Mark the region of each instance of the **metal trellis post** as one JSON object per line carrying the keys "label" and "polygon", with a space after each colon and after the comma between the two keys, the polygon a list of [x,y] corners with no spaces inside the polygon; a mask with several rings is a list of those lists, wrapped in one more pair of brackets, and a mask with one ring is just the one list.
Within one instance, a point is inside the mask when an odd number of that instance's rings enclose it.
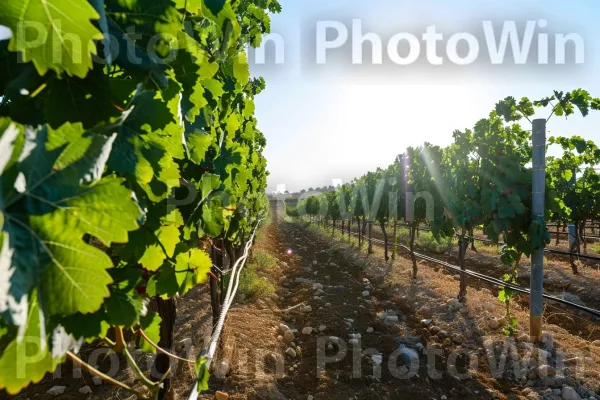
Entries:
{"label": "metal trellis post", "polygon": [[[545,209],[545,157],[546,135],[546,119],[537,119],[533,121],[533,141],[532,156],[533,166],[532,170],[533,174],[532,191],[532,209],[533,217],[543,217]],[[542,336],[543,291],[544,259],[544,250],[543,245],[532,253],[531,260],[530,299],[530,335],[534,340],[539,341]]]}

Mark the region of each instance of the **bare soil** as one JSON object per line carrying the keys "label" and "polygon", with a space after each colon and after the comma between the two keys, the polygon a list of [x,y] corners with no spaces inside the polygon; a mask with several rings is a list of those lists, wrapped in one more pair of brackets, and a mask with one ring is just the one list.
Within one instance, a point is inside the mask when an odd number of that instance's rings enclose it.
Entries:
{"label": "bare soil", "polygon": [[[262,229],[255,246],[277,258],[279,266],[263,277],[277,288],[276,296],[237,302],[230,311],[220,347],[214,365],[220,368],[226,362],[229,366],[224,377],[218,377],[220,371],[213,371],[208,392],[201,394],[200,398],[213,399],[217,391],[226,392],[231,399],[445,399],[536,398],[526,379],[517,379],[508,375],[493,376],[494,364],[489,362],[508,341],[498,327],[490,327],[490,321],[501,319],[506,312],[492,288],[470,280],[467,301],[460,310],[449,309],[447,302],[458,293],[458,281],[442,269],[420,262],[418,280],[411,279],[412,261],[401,254],[388,263],[383,261],[383,250],[375,245],[371,256],[357,247],[356,242],[304,224],[284,221],[281,209],[274,208],[271,223]],[[544,328],[554,339],[554,346],[567,354],[574,353],[581,359],[577,376],[573,378],[575,365],[567,363],[564,382],[574,386],[581,385],[596,391],[600,388],[600,348],[591,343],[599,337],[597,322],[549,305],[545,313]],[[204,288],[197,288],[179,300],[174,353],[192,359],[199,353],[211,330],[210,300]],[[61,378],[46,377],[41,383],[26,390],[16,398],[47,399],[46,391],[54,385],[66,385],[68,390],[57,399],[129,399],[134,397],[105,385],[95,386],[87,373],[75,378],[68,363]],[[193,364],[176,362],[169,399],[186,399],[194,380]],[[400,366],[399,343],[414,348],[420,345],[438,355],[428,357],[425,353],[418,356],[418,369],[412,374]],[[481,253],[470,254],[469,268],[492,272],[496,267],[492,256]],[[526,299],[520,298],[511,309],[520,322],[520,333],[527,332],[528,310]],[[294,346],[284,343],[278,330],[282,323],[295,330]],[[121,361],[116,378],[134,384],[128,368]],[[395,311],[399,321],[386,322],[379,317],[387,310]],[[95,393],[91,396],[81,395],[77,390],[88,384]],[[339,338],[343,345],[327,349],[328,338]],[[381,355],[380,375],[374,365],[373,353]],[[152,355],[137,355],[142,365],[151,363]],[[358,345],[349,344],[350,335],[361,334]],[[318,364],[329,356],[322,373],[318,373]],[[518,352],[524,358],[527,348],[518,343]],[[342,347],[346,347],[345,356],[334,362]],[[296,357],[285,355],[289,347],[294,347]],[[315,328],[309,335],[301,333],[305,327]],[[315,284],[323,285],[323,294],[315,288]],[[89,346],[84,350],[91,353],[96,347]]]}

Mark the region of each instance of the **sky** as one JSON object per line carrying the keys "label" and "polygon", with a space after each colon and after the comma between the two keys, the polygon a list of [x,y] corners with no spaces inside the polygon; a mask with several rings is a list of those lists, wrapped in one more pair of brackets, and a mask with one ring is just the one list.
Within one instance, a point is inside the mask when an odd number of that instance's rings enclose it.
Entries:
{"label": "sky", "polygon": [[[560,1],[554,0],[368,0],[280,0],[283,12],[272,16],[272,34],[281,41],[269,41],[265,48],[266,62],[260,64],[253,48],[249,50],[252,75],[265,77],[268,88],[255,99],[258,127],[266,136],[268,143],[265,153],[269,169],[268,192],[286,189],[291,192],[349,181],[379,167],[386,167],[409,146],[417,146],[426,141],[441,146],[451,144],[453,130],[471,128],[479,119],[487,117],[498,101],[508,96],[537,100],[551,95],[553,90],[568,91],[578,88],[586,89],[595,97],[600,97],[600,31],[597,21],[600,5],[597,0]],[[501,65],[491,65],[483,25],[485,21],[490,21],[499,39],[503,24],[513,21],[522,38],[530,20],[534,27],[532,45],[526,64],[516,65],[510,48]],[[570,136],[576,134],[600,143],[600,111],[587,117],[551,118],[548,127],[548,136]],[[417,38],[421,58],[409,65],[395,64],[386,50],[395,35],[409,33]],[[445,50],[450,38],[459,34],[472,34],[479,47],[479,55],[469,65],[456,65]],[[583,62],[576,65],[574,45],[565,53],[567,65],[555,65],[554,34],[575,34],[582,38]],[[437,55],[444,58],[442,65],[432,65],[428,57],[428,48],[421,36],[432,27],[444,37],[437,45]],[[540,32],[549,38],[549,65],[538,64]],[[381,41],[383,65],[374,65],[372,59],[373,41],[359,42],[363,35]],[[347,40],[335,48],[318,52],[317,42],[333,41],[347,30]],[[409,55],[408,41],[400,41],[397,52],[403,56]],[[466,41],[462,41],[456,49],[463,58],[467,52]],[[323,25],[332,26],[324,37],[316,34]],[[324,51],[326,60],[321,65],[316,62]],[[547,117],[550,110],[540,110],[538,117]],[[5,37],[9,31],[0,26],[0,37]],[[362,65],[353,64],[353,57],[364,60]],[[558,154],[554,148],[549,154]]]}
{"label": "sky", "polygon": [[[568,91],[578,88],[587,89],[594,97],[600,97],[600,27],[596,22],[600,4],[593,0],[580,0],[576,2],[529,0],[486,1],[482,0],[425,0],[417,2],[409,0],[327,0],[282,0],[283,13],[272,16],[272,32],[282,38],[284,62],[277,65],[273,40],[266,47],[266,63],[258,65],[251,49],[250,54],[252,74],[266,78],[267,89],[256,98],[258,126],[267,138],[266,156],[270,173],[268,192],[284,187],[291,192],[332,184],[333,179],[348,181],[378,167],[386,167],[409,146],[417,146],[426,141],[438,145],[450,145],[454,129],[471,128],[478,120],[487,116],[497,102],[507,96],[526,97],[536,100],[552,95],[553,90]],[[490,21],[499,33],[506,21],[514,21],[521,35],[530,21],[536,24],[529,58],[524,65],[516,65],[509,49],[502,65],[491,65],[483,31],[483,21]],[[421,41],[421,57],[413,64],[397,65],[387,56],[386,47],[395,34],[408,32],[419,38],[431,25],[445,37],[438,44],[438,55],[445,57],[443,65],[431,65],[426,57],[426,45]],[[576,134],[600,143],[600,111],[585,118],[575,116],[568,119],[553,117],[548,123],[548,136],[570,136]],[[479,40],[479,55],[471,65],[455,65],[446,52],[446,44],[451,35],[469,33]],[[325,64],[317,64],[317,27],[328,24],[342,24],[348,32],[348,39],[342,47],[328,50]],[[353,28],[353,20],[359,21],[363,35],[374,32],[381,40],[383,51],[383,65],[373,65],[371,61],[371,44],[363,45],[363,65],[352,64],[352,57],[358,50],[352,50],[353,33],[358,33],[358,24]],[[567,65],[555,65],[554,34],[578,34],[583,40],[584,60],[576,65],[574,45],[566,51]],[[538,33],[545,33],[549,40],[549,65],[538,65]],[[336,32],[332,27],[324,40],[335,40]],[[400,54],[408,56],[408,45],[404,42],[400,46]],[[464,57],[467,48],[464,40],[457,50]],[[541,110],[537,117],[547,117],[550,110]]]}

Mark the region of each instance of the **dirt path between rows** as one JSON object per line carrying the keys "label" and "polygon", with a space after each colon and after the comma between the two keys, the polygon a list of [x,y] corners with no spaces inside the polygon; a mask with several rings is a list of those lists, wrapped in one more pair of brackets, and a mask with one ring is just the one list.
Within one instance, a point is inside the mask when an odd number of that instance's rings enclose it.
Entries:
{"label": "dirt path between rows", "polygon": [[[278,310],[301,305],[290,312],[278,314],[280,321],[271,320],[271,326],[260,326],[257,320],[254,328],[263,341],[258,343],[260,356],[251,356],[254,373],[265,372],[264,382],[247,382],[248,370],[238,376],[235,365],[230,376],[218,386],[233,398],[240,389],[242,397],[255,398],[316,399],[367,399],[400,398],[424,399],[439,398],[491,398],[483,385],[474,378],[459,383],[454,377],[446,376],[433,380],[428,376],[426,360],[419,360],[419,350],[423,349],[422,339],[419,333],[423,330],[420,319],[411,314],[409,306],[398,297],[391,296],[377,286],[383,282],[383,275],[370,278],[369,265],[352,253],[344,250],[322,236],[299,225],[275,217],[273,222],[266,230],[264,239],[257,243],[257,247],[266,249],[283,263],[275,302]],[[237,343],[253,339],[244,335],[238,327],[240,310],[234,310],[227,323],[229,335],[238,335]],[[413,363],[418,363],[418,371],[412,372],[401,365],[410,366],[410,357],[416,357]],[[379,314],[389,309],[389,320],[382,320]],[[264,307],[262,318],[275,308]],[[288,327],[293,334],[292,343],[286,343],[292,336],[286,333]],[[389,368],[389,360],[395,356],[398,360]],[[231,337],[223,345],[232,348]],[[319,374],[319,362],[325,370]],[[278,360],[280,376],[276,375]],[[292,256],[286,253],[292,249]],[[401,354],[400,348],[407,349]]]}
{"label": "dirt path between rows", "polygon": [[[267,278],[277,286],[276,296],[256,304],[243,304],[233,310],[227,322],[227,336],[222,349],[231,367],[227,378],[212,381],[211,389],[227,392],[230,398],[267,399],[417,399],[542,398],[544,393],[554,399],[560,399],[565,388],[579,391],[581,398],[589,398],[594,394],[579,383],[584,380],[588,388],[598,389],[598,372],[596,366],[600,360],[600,348],[553,325],[547,326],[552,343],[544,351],[549,360],[528,357],[534,347],[531,343],[517,343],[514,350],[508,350],[507,342],[496,323],[503,318],[504,308],[487,288],[470,289],[468,304],[455,306],[452,300],[459,283],[441,271],[422,265],[417,282],[409,278],[410,262],[399,257],[394,263],[381,263],[381,254],[365,255],[352,246],[302,224],[283,221],[280,214],[267,228],[257,246],[280,259],[280,269]],[[567,363],[565,370],[544,377],[537,372],[543,367],[557,365],[558,353],[571,349],[583,352],[587,373],[573,378],[574,366]],[[524,374],[518,377],[509,365],[494,378],[489,370],[498,367],[503,349],[509,352],[507,365],[520,359]],[[527,310],[515,304],[515,315],[527,322]],[[290,312],[279,312],[295,306]]]}

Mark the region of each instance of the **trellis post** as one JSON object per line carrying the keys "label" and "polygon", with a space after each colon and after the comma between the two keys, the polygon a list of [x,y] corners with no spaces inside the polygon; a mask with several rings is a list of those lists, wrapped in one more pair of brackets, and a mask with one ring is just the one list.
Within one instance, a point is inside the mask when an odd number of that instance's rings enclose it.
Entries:
{"label": "trellis post", "polygon": [[[532,209],[533,217],[543,217],[545,209],[545,157],[546,135],[546,119],[537,119],[533,121],[533,133],[532,138],[533,142],[532,155],[533,166],[532,171],[533,175],[532,188]],[[530,334],[533,340],[539,341],[542,336],[543,291],[544,259],[544,244],[533,252],[531,258],[530,301]]]}

